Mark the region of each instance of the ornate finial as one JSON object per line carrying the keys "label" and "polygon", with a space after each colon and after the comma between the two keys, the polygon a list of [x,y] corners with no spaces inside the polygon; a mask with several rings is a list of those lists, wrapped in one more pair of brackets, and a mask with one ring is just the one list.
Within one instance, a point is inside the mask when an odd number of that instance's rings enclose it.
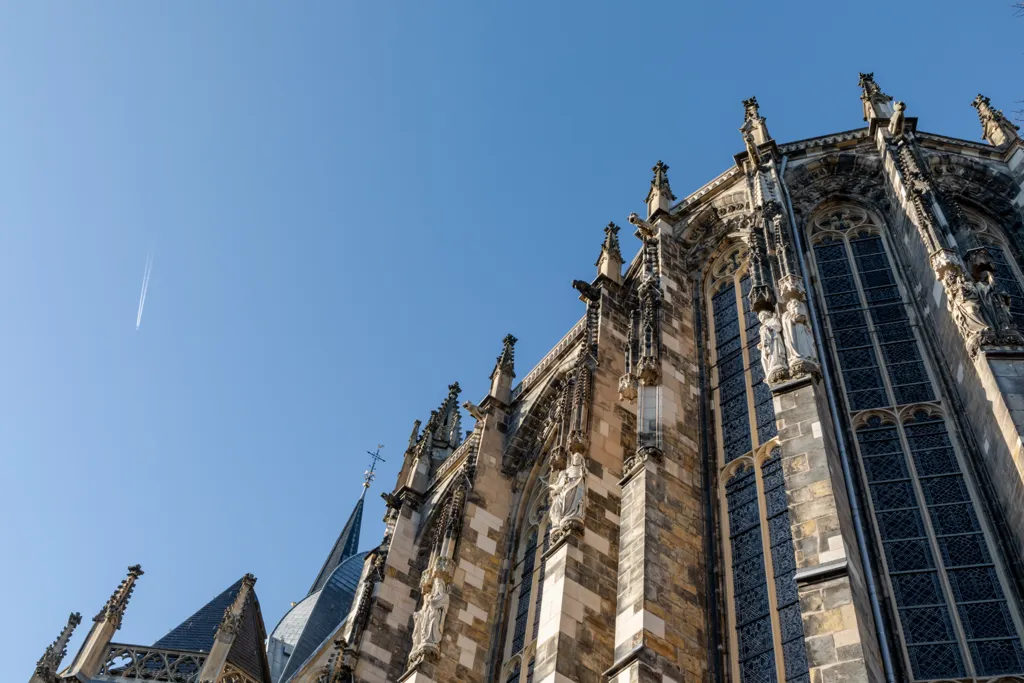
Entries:
{"label": "ornate finial", "polygon": [[499,371],[509,372],[511,377],[515,378],[514,367],[514,346],[518,340],[511,334],[507,334],[503,339],[503,349],[497,358],[495,367],[490,376],[491,381]]}
{"label": "ornate finial", "polygon": [[408,448],[411,449],[416,443],[419,437],[419,429],[421,425],[421,421],[419,419],[415,419],[408,443]]}
{"label": "ornate finial", "polygon": [[378,463],[387,461],[379,455],[380,450],[385,446],[382,444],[378,444],[375,452],[367,451],[367,454],[371,456],[371,464],[368,470],[365,471],[363,484],[364,492],[369,488],[376,475],[375,471]]}
{"label": "ornate finial", "polygon": [[449,388],[449,397],[457,397],[461,391],[460,386],[458,382],[454,382],[453,384],[449,385],[448,390]]}
{"label": "ornate finial", "polygon": [[743,101],[743,105],[745,110],[744,121],[756,120],[760,118],[759,113],[759,105],[756,97],[752,97]]}
{"label": "ornate finial", "polygon": [[144,574],[141,565],[136,564],[128,567],[128,576],[121,582],[104,607],[94,618],[95,622],[110,620],[115,626],[115,630],[120,629],[122,619],[128,603],[133,592],[136,580]]}
{"label": "ornate finial", "polygon": [[980,94],[972,101],[972,106],[978,110],[978,114],[983,130],[983,138],[995,146],[1000,146],[1018,137],[1019,127],[1008,120],[1002,111],[992,107],[990,99]]}
{"label": "ornate finial", "polygon": [[865,73],[861,72],[859,76],[858,86],[862,88],[865,96],[883,96],[891,100],[892,98],[884,94],[874,79],[874,72]]}
{"label": "ornate finial", "polygon": [[67,644],[76,627],[81,623],[82,618],[80,613],[75,612],[70,614],[66,625],[56,640],[48,646],[37,663],[36,673],[47,682],[55,680],[56,673],[67,652]]}
{"label": "ornate finial", "polygon": [[657,192],[670,201],[675,201],[676,198],[671,190],[667,174],[669,166],[663,163],[660,159],[652,168],[653,176],[649,193],[644,202],[649,202],[652,196]]}
{"label": "ornate finial", "polygon": [[252,573],[246,573],[243,578],[241,586],[232,603],[226,608],[217,632],[219,639],[235,635],[240,631],[248,597],[254,586],[257,579]]}
{"label": "ornate finial", "polygon": [[602,258],[607,255],[618,260],[621,264],[622,258],[618,236],[620,229],[614,222],[610,222],[604,229],[605,239],[602,245],[601,255],[595,265],[599,266]]}
{"label": "ornate finial", "polygon": [[873,72],[870,73],[860,73],[858,84],[862,91],[862,99],[864,114],[864,120],[869,121],[877,118],[888,119],[893,115],[892,97],[882,92],[879,86],[875,81]]}

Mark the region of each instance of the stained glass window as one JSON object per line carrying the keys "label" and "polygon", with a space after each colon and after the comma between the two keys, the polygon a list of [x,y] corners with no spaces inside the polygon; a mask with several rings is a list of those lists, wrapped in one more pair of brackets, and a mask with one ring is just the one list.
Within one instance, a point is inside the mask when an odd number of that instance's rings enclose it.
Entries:
{"label": "stained glass window", "polygon": [[732,561],[733,595],[741,683],[776,683],[775,654],[761,531],[761,514],[754,469],[746,468],[739,471],[728,481],[726,488]]}
{"label": "stained glass window", "polygon": [[781,459],[781,449],[774,448],[770,457],[761,465],[772,559],[777,608],[779,616],[786,679],[787,683],[810,683],[797,586],[795,579],[796,565]]}
{"label": "stained glass window", "polygon": [[1024,291],[1008,259],[1003,247],[993,244],[988,244],[987,249],[994,267],[995,278],[999,287],[1010,297],[1010,310],[1018,329],[1024,330]]}
{"label": "stained glass window", "polygon": [[516,671],[525,670],[523,677],[526,683],[532,683],[534,646],[540,631],[545,575],[545,564],[544,556],[550,547],[551,531],[548,515],[549,504],[547,488],[543,481],[547,475],[543,475],[534,490],[526,516],[526,524],[532,525],[520,538],[518,550],[515,555],[517,562],[512,574],[516,583],[511,595],[511,607],[507,617],[505,655],[506,670],[512,660],[517,660]]}
{"label": "stained glass window", "polygon": [[531,597],[534,576],[533,571],[535,566],[538,535],[537,529],[533,528],[529,534],[521,567],[521,582],[514,628],[512,646],[512,652],[517,653],[522,650],[524,644],[528,620],[532,603]]}
{"label": "stained glass window", "polygon": [[856,433],[864,469],[893,589],[894,596],[914,676],[917,680],[964,676],[964,668],[952,623],[948,603],[941,589],[940,580],[911,477],[895,425],[882,423],[881,418],[873,417]]}
{"label": "stained glass window", "polygon": [[[734,252],[731,258],[715,263],[709,308],[712,321],[712,346],[715,352],[716,405],[722,448],[720,463],[724,466],[740,458],[747,460],[728,481],[723,492],[723,515],[728,518],[732,584],[734,660],[740,683],[776,683],[782,670],[788,683],[809,683],[809,674],[795,581],[795,559],[781,467],[781,454],[776,450],[763,467],[754,468],[754,454],[777,435],[773,396],[765,378],[760,352],[760,320],[750,305],[751,280],[743,268],[742,252]],[[776,591],[778,610],[771,609],[771,590]],[[766,498],[760,497],[758,479],[763,479]],[[768,525],[769,542],[762,533],[765,519]],[[774,636],[781,628],[782,637],[779,643]]]}
{"label": "stained glass window", "polygon": [[[537,580],[536,600],[534,610],[532,640],[536,640],[539,633],[541,610],[546,572],[546,561],[541,560]],[[541,555],[543,556],[549,548],[550,544],[550,524],[545,529]]]}
{"label": "stained glass window", "polygon": [[941,561],[945,568],[953,591],[953,597],[975,669],[980,676],[1024,672],[1024,654],[973,504],[950,441],[944,419],[920,411],[904,426],[912,457],[924,494],[924,503],[937,539]]}
{"label": "stained glass window", "polygon": [[715,344],[718,374],[719,402],[725,458],[727,462],[751,450],[751,441],[743,344],[740,329],[736,286],[730,282],[712,297],[712,306],[715,325]]}
{"label": "stained glass window", "polygon": [[521,665],[518,661],[506,679],[506,683],[520,683],[521,673]]}
{"label": "stained glass window", "polygon": [[[998,675],[1024,672],[1024,653],[996,567],[997,559],[979,521],[977,507],[964,477],[944,418],[933,408],[915,410],[914,415],[901,425],[895,418],[873,415],[861,420],[855,432],[859,457],[909,667],[914,680]],[[815,241],[814,256],[848,407],[855,414],[865,409],[933,402],[938,400],[880,234],[861,226],[872,222],[862,211],[843,209],[828,218],[828,229],[842,228],[846,234],[832,233]],[[1000,249],[990,247],[1000,284],[1024,303],[1024,293]]]}

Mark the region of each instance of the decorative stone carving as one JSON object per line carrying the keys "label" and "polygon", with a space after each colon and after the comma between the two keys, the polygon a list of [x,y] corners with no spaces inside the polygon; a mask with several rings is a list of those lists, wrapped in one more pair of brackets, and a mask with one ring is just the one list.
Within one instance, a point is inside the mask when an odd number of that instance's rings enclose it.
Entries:
{"label": "decorative stone carving", "polygon": [[904,133],[906,104],[900,100],[894,103],[894,113],[889,122],[888,130],[891,136],[896,137],[902,137]]}
{"label": "decorative stone carving", "polygon": [[782,319],[789,365],[789,370],[792,375],[811,374],[819,372],[820,368],[813,338],[809,324],[809,317],[806,303],[802,298],[792,297],[785,301]]}
{"label": "decorative stone carving", "polygon": [[438,576],[433,580],[430,593],[424,597],[422,607],[415,613],[412,640],[412,653],[410,657],[410,668],[414,667],[427,658],[433,657],[438,654],[443,633],[445,618],[449,610],[450,598],[446,582]]}
{"label": "decorative stone carving", "polygon": [[891,97],[881,91],[879,85],[875,82],[873,73],[860,73],[858,86],[862,88],[862,99],[864,114],[864,120],[869,121],[876,118],[886,119],[892,115]]}
{"label": "decorative stone carving", "polygon": [[979,119],[983,129],[983,138],[993,145],[999,147],[1019,139],[1019,127],[1009,121],[1001,110],[992,108],[990,98],[979,94],[971,104],[978,110]]}
{"label": "decorative stone carving", "polygon": [[1010,298],[998,285],[991,270],[983,270],[981,274],[981,278],[976,285],[983,310],[995,333],[1001,337],[1001,341],[1011,342],[1016,341],[1015,326],[1009,308]]}
{"label": "decorative stone carving", "polygon": [[756,169],[761,167],[762,163],[761,157],[753,136],[751,133],[747,133],[743,136],[745,144],[748,158],[753,168]]}
{"label": "decorative stone carving", "polygon": [[664,455],[660,449],[654,446],[647,445],[641,447],[632,455],[626,458],[623,463],[623,469],[622,482],[627,481],[644,468],[649,461],[659,463],[663,461]]}
{"label": "decorative stone carving", "polygon": [[551,503],[549,514],[554,538],[582,528],[584,518],[587,487],[586,480],[587,471],[585,457],[579,453],[573,453],[570,458],[568,466],[560,472],[550,491]]}
{"label": "decorative stone carving", "polygon": [[761,361],[764,369],[766,380],[770,383],[775,383],[789,378],[789,369],[783,335],[783,327],[778,315],[774,310],[762,310],[757,314],[760,321],[760,343]]}
{"label": "decorative stone carving", "polygon": [[81,622],[82,618],[80,613],[71,613],[65,626],[58,638],[50,645],[46,649],[36,665],[35,673],[47,683],[55,683],[57,672],[67,652],[67,645],[75,629]]}
{"label": "decorative stone carving", "polygon": [[144,573],[140,565],[136,564],[128,568],[128,576],[121,582],[104,607],[94,618],[95,623],[109,619],[115,626],[115,630],[119,630],[121,626],[123,617],[129,601],[133,593],[136,582]]}
{"label": "decorative stone carving", "polygon": [[967,278],[960,269],[948,269],[943,281],[948,297],[948,306],[954,320],[966,342],[968,350],[973,357],[987,340],[991,341],[992,329],[986,318],[981,299],[977,286]]}

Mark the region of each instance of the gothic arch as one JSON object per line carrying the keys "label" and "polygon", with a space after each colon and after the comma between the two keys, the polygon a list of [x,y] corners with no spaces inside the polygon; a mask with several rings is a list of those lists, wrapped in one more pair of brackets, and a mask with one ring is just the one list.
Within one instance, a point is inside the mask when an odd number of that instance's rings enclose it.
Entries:
{"label": "gothic arch", "polygon": [[791,202],[797,222],[806,222],[823,204],[840,198],[882,208],[882,213],[888,213],[889,205],[881,161],[876,154],[859,154],[843,152],[837,152],[822,156],[806,163],[790,167],[786,173],[786,181],[791,190]]}

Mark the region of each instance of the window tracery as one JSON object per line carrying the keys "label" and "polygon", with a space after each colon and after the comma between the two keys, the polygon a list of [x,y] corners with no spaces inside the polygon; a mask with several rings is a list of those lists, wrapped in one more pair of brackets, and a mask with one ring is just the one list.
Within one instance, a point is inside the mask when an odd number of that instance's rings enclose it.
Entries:
{"label": "window tracery", "polygon": [[844,205],[819,213],[812,222],[812,252],[846,401],[851,412],[860,467],[905,658],[912,680],[1000,675],[1024,672],[1024,659],[1018,618],[1006,599],[998,556],[979,515],[976,495],[963,473],[963,466],[912,323],[883,239],[881,223],[860,207]]}
{"label": "window tracery", "polygon": [[548,512],[550,504],[546,479],[550,477],[550,469],[537,478],[523,522],[524,529],[515,556],[515,562],[512,572],[513,590],[506,645],[502,680],[507,682],[532,683],[534,671],[536,643],[539,633],[545,571],[544,557],[550,546],[552,532]]}
{"label": "window tracery", "polygon": [[984,246],[989,255],[995,279],[999,287],[1009,298],[1010,313],[1017,328],[1024,331],[1024,278],[1013,256],[1012,251],[998,228],[980,215],[964,210],[967,228],[972,231],[977,241]]}
{"label": "window tracery", "polygon": [[742,683],[808,682],[809,677],[800,610],[795,583],[795,560],[781,464],[773,400],[760,359],[760,322],[748,299],[752,288],[747,269],[747,254],[743,244],[726,249],[710,268],[707,302],[709,313],[712,356],[712,378],[718,436],[724,556],[728,571],[727,584],[733,676]]}

